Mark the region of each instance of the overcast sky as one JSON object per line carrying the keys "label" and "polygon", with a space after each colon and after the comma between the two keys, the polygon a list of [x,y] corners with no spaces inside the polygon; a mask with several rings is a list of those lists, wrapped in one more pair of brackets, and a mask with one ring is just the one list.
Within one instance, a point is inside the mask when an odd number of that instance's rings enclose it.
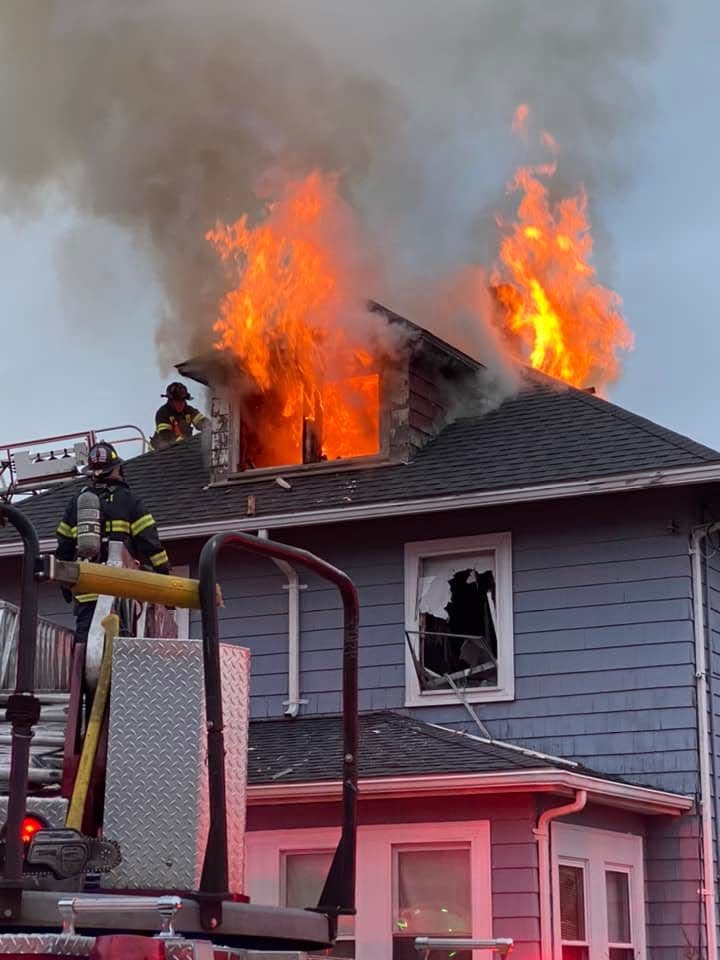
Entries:
{"label": "overcast sky", "polygon": [[[626,318],[636,337],[636,349],[625,361],[625,374],[609,395],[615,402],[720,449],[719,382],[720,378],[720,328],[717,291],[720,274],[720,121],[719,94],[720,4],[715,0],[673,0],[671,15],[664,24],[660,50],[644,68],[643,79],[656,105],[644,154],[633,184],[620,199],[607,202],[600,212],[612,245],[610,280],[624,300]],[[143,257],[119,227],[92,222],[78,232],[72,215],[59,205],[36,220],[0,218],[0,260],[4,295],[0,322],[3,390],[6,412],[0,432],[0,442],[121,423],[135,423],[148,431],[169,372],[158,370],[153,334],[163,307],[162,295]],[[82,276],[87,296],[61,282],[57,265],[71,260],[73,273]],[[98,302],[106,316],[99,323]]]}

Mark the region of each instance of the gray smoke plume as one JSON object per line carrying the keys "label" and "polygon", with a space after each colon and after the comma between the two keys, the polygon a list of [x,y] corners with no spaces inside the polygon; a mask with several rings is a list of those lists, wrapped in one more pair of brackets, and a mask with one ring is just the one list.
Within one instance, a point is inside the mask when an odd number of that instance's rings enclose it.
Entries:
{"label": "gray smoke plume", "polygon": [[[126,228],[148,258],[164,292],[168,313],[157,328],[160,350],[173,361],[205,346],[225,282],[221,266],[203,235],[217,222],[259,213],[257,185],[270,170],[302,174],[314,167],[340,172],[345,192],[385,262],[385,280],[366,293],[399,310],[417,304],[417,291],[449,269],[492,259],[496,238],[489,214],[500,201],[519,152],[509,130],[516,104],[529,101],[538,124],[552,131],[561,145],[560,182],[575,187],[583,179],[594,196],[623,188],[648,106],[640,78],[642,63],[651,55],[661,15],[658,0],[388,0],[359,4],[317,0],[4,0],[0,7],[0,197],[3,212],[23,216],[40,211],[50,195],[81,214]],[[432,308],[428,322],[452,341],[454,317]],[[82,265],[75,264],[67,275],[81,279]],[[483,335],[477,349],[490,350]]]}

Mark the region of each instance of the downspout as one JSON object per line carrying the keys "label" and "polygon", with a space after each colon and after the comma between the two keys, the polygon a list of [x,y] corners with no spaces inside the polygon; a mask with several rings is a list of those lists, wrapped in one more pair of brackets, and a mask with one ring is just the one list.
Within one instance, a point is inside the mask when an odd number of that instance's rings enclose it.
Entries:
{"label": "downspout", "polygon": [[537,844],[540,911],[541,960],[553,960],[553,933],[551,891],[550,848],[550,823],[557,818],[580,811],[587,805],[587,791],[577,790],[573,801],[564,805],[546,810],[541,814],[533,831]]}
{"label": "downspout", "polygon": [[701,542],[711,533],[720,529],[720,522],[694,527],[691,532],[690,552],[692,571],[693,595],[693,624],[695,652],[696,706],[697,717],[703,861],[703,883],[701,891],[704,900],[707,955],[709,959],[717,957],[717,935],[715,913],[715,888],[713,846],[712,799],[710,761],[711,757],[711,745],[709,741],[708,710],[708,676],[702,589]]}
{"label": "downspout", "polygon": [[[294,567],[281,560],[273,559],[274,564],[285,574],[287,579],[288,601],[288,699],[285,703],[286,708],[285,715],[291,718],[297,717],[303,702],[300,698],[300,604],[299,593],[302,588],[297,571]],[[268,529],[259,529],[258,536],[264,539],[268,539],[269,533]]]}
{"label": "downspout", "polygon": [[[717,728],[714,708],[716,689],[715,691],[714,674],[711,655],[710,662],[710,667],[708,671],[708,687],[709,703],[711,707],[709,711],[710,733],[710,742],[713,747],[711,751],[711,776],[713,789],[714,811],[716,828],[715,833],[715,853],[720,855],[720,848],[718,848],[717,830],[720,823],[720,781],[717,761],[714,746],[716,742]],[[708,617],[708,641],[711,648],[712,626],[709,587],[709,558],[706,553],[704,560],[704,568],[705,582],[704,599]]]}

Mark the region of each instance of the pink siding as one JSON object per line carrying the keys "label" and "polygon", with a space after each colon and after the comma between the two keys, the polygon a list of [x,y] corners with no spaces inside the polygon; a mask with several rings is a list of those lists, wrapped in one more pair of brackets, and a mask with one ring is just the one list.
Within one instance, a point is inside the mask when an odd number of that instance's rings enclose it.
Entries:
{"label": "pink siding", "polygon": [[[361,801],[359,819],[361,825],[424,822],[444,823],[463,820],[489,820],[491,829],[492,907],[494,935],[513,937],[517,944],[512,957],[521,960],[536,960],[539,941],[539,910],[536,845],[532,831],[537,817],[535,798],[528,795],[510,795],[500,798],[487,797],[415,798],[409,800]],[[252,806],[248,809],[248,830],[271,830],[339,825],[339,806],[335,804],[311,804]]]}

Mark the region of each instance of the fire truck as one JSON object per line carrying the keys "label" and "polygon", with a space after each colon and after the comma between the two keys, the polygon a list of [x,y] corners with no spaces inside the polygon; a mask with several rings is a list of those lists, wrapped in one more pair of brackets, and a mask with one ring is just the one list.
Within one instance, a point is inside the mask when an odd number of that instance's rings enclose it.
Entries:
{"label": "fire truck", "polygon": [[[6,795],[0,798],[0,957],[89,957],[98,960],[291,960],[332,951],[339,917],[355,913],[355,875],[358,810],[358,596],[348,575],[307,551],[246,533],[218,534],[208,539],[199,556],[197,580],[140,571],[120,544],[110,544],[106,562],[65,562],[41,553],[36,530],[19,507],[0,502],[0,523],[14,527],[23,544],[20,598],[12,658],[13,688],[7,697],[10,757]],[[217,578],[218,555],[233,549],[311,571],[339,590],[343,612],[342,675],[343,679],[341,836],[319,899],[300,909],[254,904],[244,892],[243,861],[247,767],[249,651],[220,641],[218,609],[223,600]],[[48,792],[45,778],[30,766],[31,745],[44,705],[34,689],[37,668],[49,656],[38,614],[39,590],[43,582],[99,596],[87,642],[66,643],[67,703],[59,782]],[[512,940],[443,940],[424,937],[416,940],[418,951],[493,950],[505,955]],[[201,640],[178,638],[173,610],[185,608],[200,611]]]}

